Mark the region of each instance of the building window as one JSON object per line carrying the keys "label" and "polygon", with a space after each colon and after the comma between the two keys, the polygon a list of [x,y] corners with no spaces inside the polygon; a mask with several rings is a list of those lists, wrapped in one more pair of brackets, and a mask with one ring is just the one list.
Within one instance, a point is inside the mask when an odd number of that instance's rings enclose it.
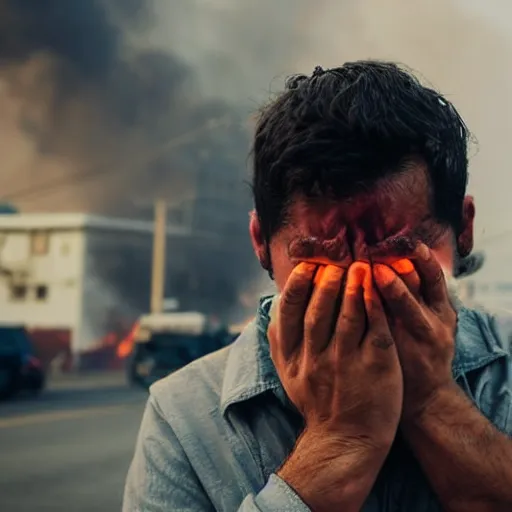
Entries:
{"label": "building window", "polygon": [[25,300],[27,293],[27,287],[24,285],[12,285],[10,289],[10,297],[12,301],[21,301]]}
{"label": "building window", "polygon": [[31,251],[32,255],[44,255],[48,253],[49,247],[49,233],[46,231],[36,231],[32,233],[31,240]]}
{"label": "building window", "polygon": [[36,300],[41,301],[43,301],[47,299],[48,293],[48,287],[45,285],[38,285],[35,290],[36,296]]}

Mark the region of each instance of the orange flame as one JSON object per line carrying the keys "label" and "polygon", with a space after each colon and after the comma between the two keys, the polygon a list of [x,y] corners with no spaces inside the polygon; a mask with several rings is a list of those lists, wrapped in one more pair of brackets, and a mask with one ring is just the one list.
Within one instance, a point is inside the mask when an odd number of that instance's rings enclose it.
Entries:
{"label": "orange flame", "polygon": [[136,322],[128,334],[119,344],[117,348],[116,354],[118,358],[123,359],[127,358],[131,353],[133,349],[134,345],[135,338],[135,334],[138,327],[138,322]]}

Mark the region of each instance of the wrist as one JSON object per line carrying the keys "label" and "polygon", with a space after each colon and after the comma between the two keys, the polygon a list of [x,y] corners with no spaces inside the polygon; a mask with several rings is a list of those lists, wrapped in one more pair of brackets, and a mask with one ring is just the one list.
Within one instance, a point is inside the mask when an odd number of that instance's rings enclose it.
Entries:
{"label": "wrist", "polygon": [[428,425],[433,418],[436,422],[443,413],[453,414],[453,406],[454,402],[458,403],[462,400],[466,401],[467,398],[456,382],[452,378],[449,381],[435,388],[422,400],[417,401],[414,405],[404,409],[401,420],[401,426],[402,430],[406,430],[410,428],[420,427]]}
{"label": "wrist", "polygon": [[298,441],[293,452],[277,473],[301,498],[312,509],[318,511],[339,509],[359,511],[370,491],[389,451],[389,448],[375,447],[363,440],[340,437],[318,432],[305,431]]}

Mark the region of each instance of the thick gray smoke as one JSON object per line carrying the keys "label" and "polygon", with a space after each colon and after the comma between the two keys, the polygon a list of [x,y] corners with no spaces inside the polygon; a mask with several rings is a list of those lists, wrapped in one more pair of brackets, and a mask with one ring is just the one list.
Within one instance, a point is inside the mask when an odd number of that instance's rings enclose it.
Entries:
{"label": "thick gray smoke", "polygon": [[[195,285],[195,295],[211,297],[216,288],[218,297],[216,310],[222,312],[237,300],[237,289],[254,271],[247,234],[239,225],[246,226],[250,200],[245,180],[248,147],[247,114],[236,97],[232,102],[201,93],[200,79],[193,66],[172,48],[163,48],[147,43],[148,34],[157,21],[156,4],[151,0],[89,0],[85,2],[70,2],[66,0],[0,0],[0,106],[2,110],[0,146],[3,158],[0,180],[0,196],[27,211],[86,211],[119,215],[150,215],[152,199],[162,196],[172,204],[197,196],[196,184],[210,180],[211,188],[203,186],[199,193],[201,203],[213,200],[213,210],[225,209],[226,216],[240,220],[237,225],[212,221],[207,214],[196,221],[198,230],[213,232],[221,240],[212,246],[180,246],[179,251],[189,251],[189,265],[200,285]],[[182,269],[167,277],[171,291],[187,289],[189,272]],[[125,281],[136,271],[149,276],[149,262],[146,258],[144,268],[129,268]],[[232,262],[228,261],[221,243],[235,245]],[[224,203],[215,195],[230,194]]]}
{"label": "thick gray smoke", "polygon": [[[2,195],[17,202],[26,209],[55,208],[66,210],[118,211],[131,206],[130,200],[153,199],[155,190],[171,198],[183,193],[191,169],[197,167],[199,155],[197,148],[207,149],[213,145],[217,135],[208,126],[209,120],[220,119],[231,126],[222,125],[222,135],[240,140],[241,119],[237,110],[223,102],[200,97],[194,70],[177,55],[167,49],[139,48],[129,42],[130,34],[143,34],[155,19],[152,2],[143,0],[70,2],[61,0],[2,0],[0,27],[0,58],[2,86],[2,105],[6,115],[2,117]],[[243,144],[235,149],[239,166],[243,161],[246,148]],[[231,164],[231,170],[219,161],[219,172],[236,172]],[[184,134],[187,143],[179,142]]]}
{"label": "thick gray smoke", "polygon": [[[472,149],[470,168],[470,192],[475,194],[477,209],[477,246],[489,253],[490,259],[476,277],[488,279],[503,278],[502,271],[512,256],[512,234],[510,226],[512,178],[507,170],[509,145],[512,138],[512,126],[508,121],[512,116],[512,73],[507,64],[512,58],[511,18],[512,4],[504,0],[481,2],[477,0],[392,0],[385,2],[378,0],[324,0],[313,2],[308,0],[258,1],[222,0],[168,2],[161,0],[156,6],[161,18],[167,21],[156,26],[151,33],[151,42],[161,48],[179,48],[179,54],[194,66],[203,91],[256,105],[272,91],[280,90],[284,75],[295,72],[310,72],[315,65],[334,66],[348,60],[375,58],[397,60],[413,68],[454,102],[478,140],[478,145]],[[180,5],[179,16],[171,16],[176,4]],[[506,231],[507,237],[499,236]]]}
{"label": "thick gray smoke", "polygon": [[[0,190],[26,210],[82,210],[124,213],[158,193],[170,198],[186,196],[194,170],[206,164],[225,176],[234,176],[241,187],[233,192],[243,194],[248,140],[246,117],[273,91],[280,89],[284,75],[361,58],[383,58],[401,61],[418,70],[455,102],[480,142],[478,154],[472,159],[472,189],[478,192],[479,233],[485,226],[490,235],[507,228],[510,180],[504,170],[512,130],[507,120],[512,114],[512,73],[506,68],[512,49],[508,25],[510,6],[502,0],[491,0],[484,5],[474,0],[392,0],[384,3],[379,0],[279,0],[91,0],[76,2],[65,0],[0,0],[0,149],[2,156]],[[224,119],[224,124],[208,130],[209,119]],[[183,145],[171,142],[184,134],[189,137]]]}

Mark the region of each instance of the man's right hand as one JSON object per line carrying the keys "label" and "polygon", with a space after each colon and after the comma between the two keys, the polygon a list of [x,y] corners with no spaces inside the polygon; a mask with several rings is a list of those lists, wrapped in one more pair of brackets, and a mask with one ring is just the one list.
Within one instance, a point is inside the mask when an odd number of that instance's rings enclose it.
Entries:
{"label": "man's right hand", "polygon": [[292,453],[278,473],[313,511],[348,510],[361,510],[395,437],[402,409],[403,381],[397,353],[380,299],[374,287],[370,265],[358,261],[349,267],[344,291],[342,285],[345,270],[334,266],[324,267],[321,279],[315,278],[318,266],[304,262],[295,267],[280,297],[276,312],[272,317],[268,333],[272,358],[286,393],[303,416],[306,426]]}

